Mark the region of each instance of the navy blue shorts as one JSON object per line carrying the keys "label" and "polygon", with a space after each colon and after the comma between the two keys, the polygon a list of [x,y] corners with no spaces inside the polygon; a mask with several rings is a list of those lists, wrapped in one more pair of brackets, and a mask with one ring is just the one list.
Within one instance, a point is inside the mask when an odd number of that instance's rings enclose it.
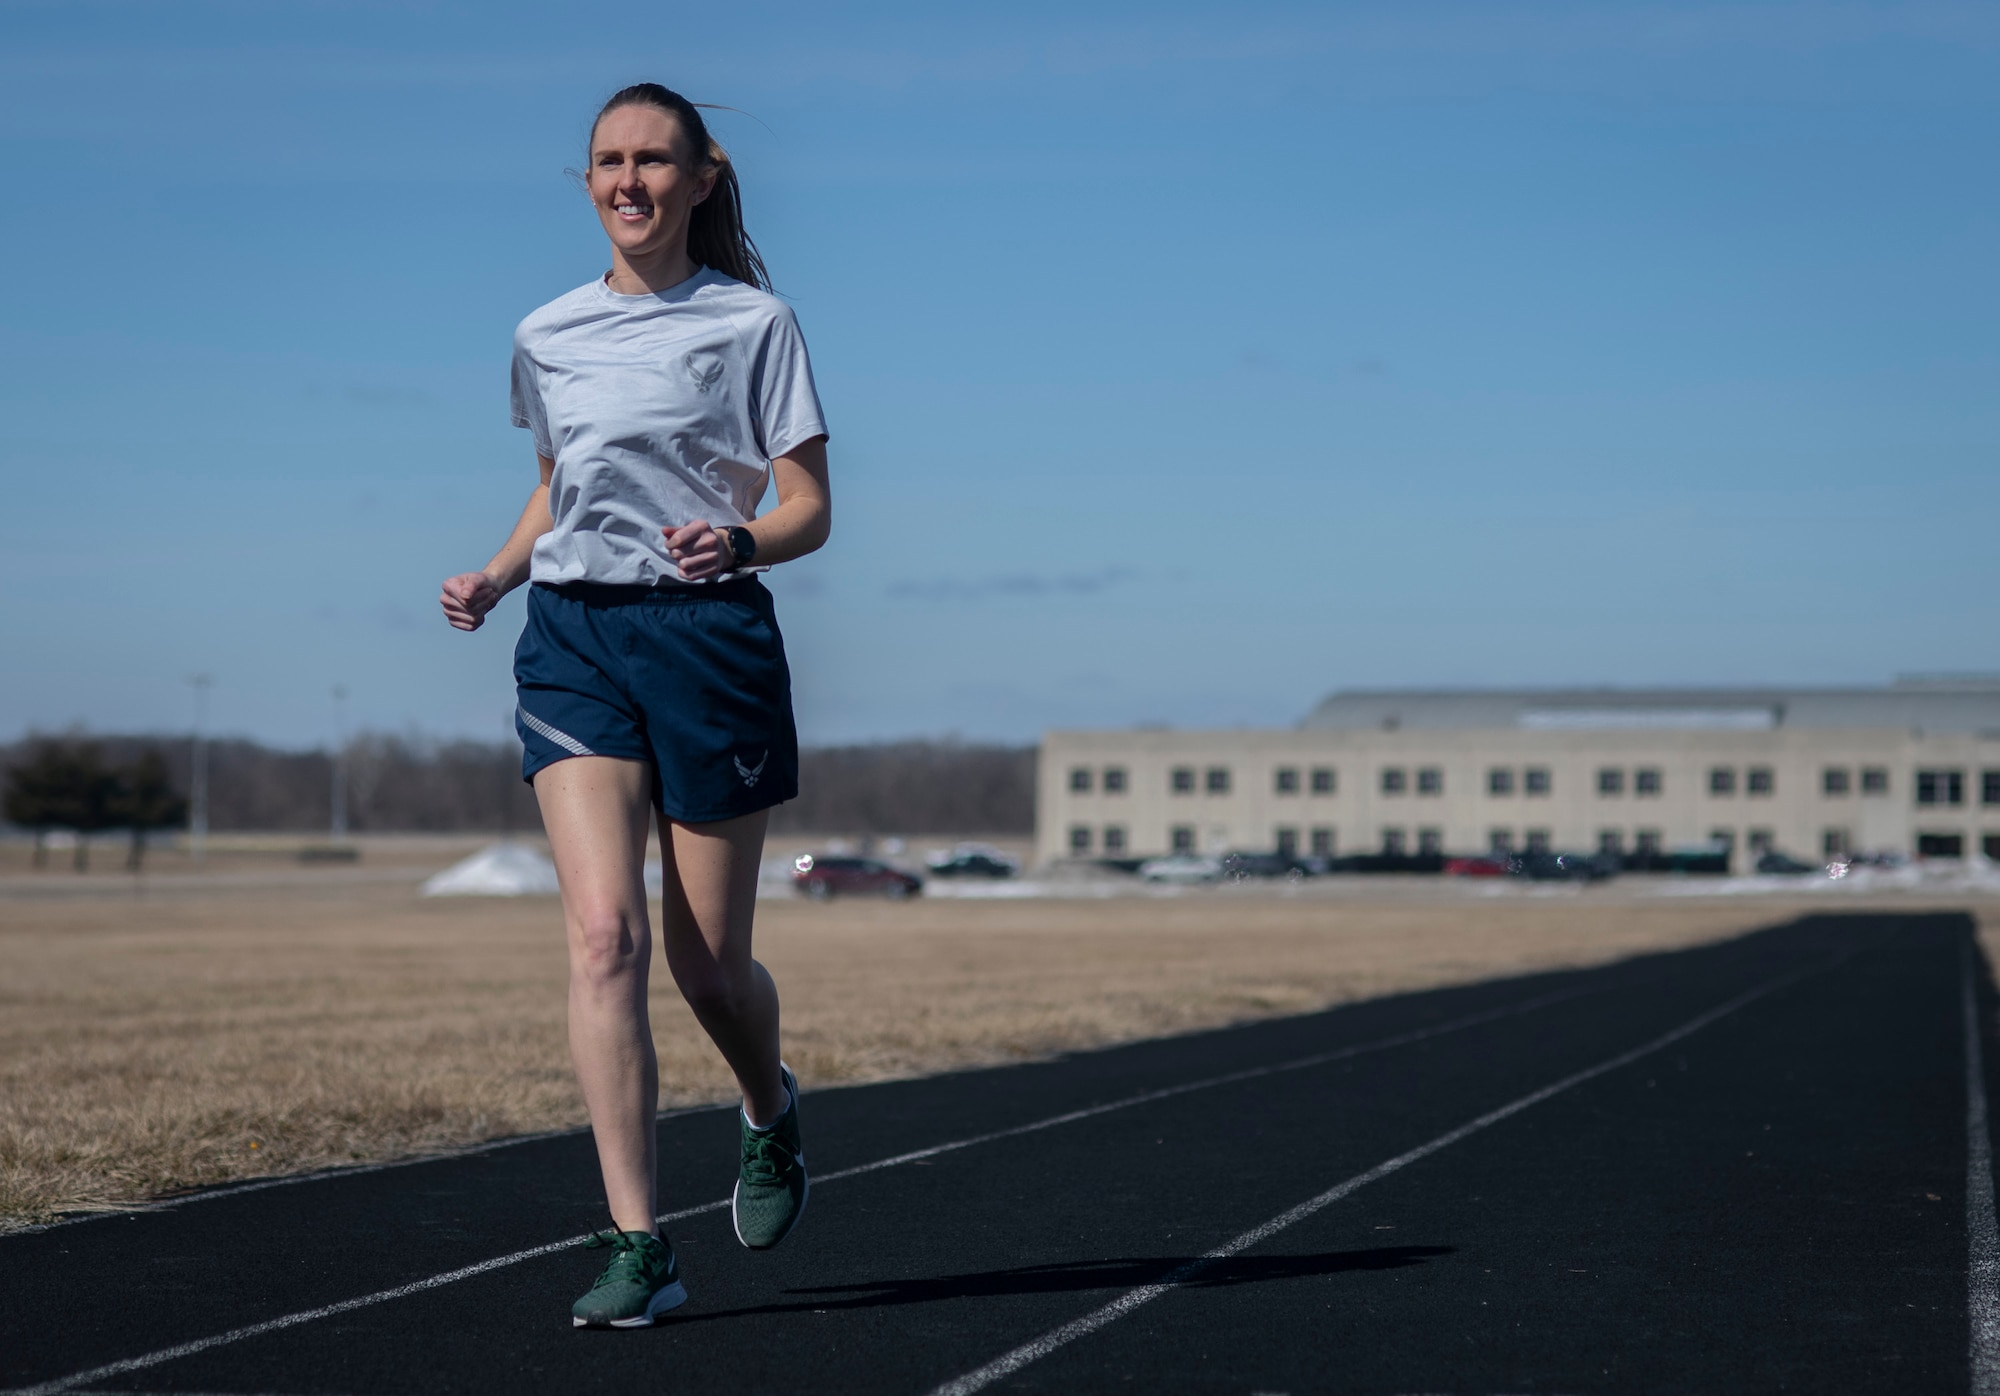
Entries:
{"label": "navy blue shorts", "polygon": [[527,621],[514,655],[524,779],[568,756],[597,755],[643,761],[653,770],[652,803],[669,818],[690,823],[736,818],[796,798],[798,761],[788,667],[770,593],[753,575],[708,585],[670,588],[537,583],[528,590]]}

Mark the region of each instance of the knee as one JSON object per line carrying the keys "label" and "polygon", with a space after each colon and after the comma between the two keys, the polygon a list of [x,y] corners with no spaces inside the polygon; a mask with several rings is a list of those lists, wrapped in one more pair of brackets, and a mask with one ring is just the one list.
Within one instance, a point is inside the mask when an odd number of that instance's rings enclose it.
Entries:
{"label": "knee", "polygon": [[625,908],[613,905],[585,909],[571,920],[571,972],[589,982],[609,982],[632,974],[643,964],[649,947],[649,937],[644,921]]}

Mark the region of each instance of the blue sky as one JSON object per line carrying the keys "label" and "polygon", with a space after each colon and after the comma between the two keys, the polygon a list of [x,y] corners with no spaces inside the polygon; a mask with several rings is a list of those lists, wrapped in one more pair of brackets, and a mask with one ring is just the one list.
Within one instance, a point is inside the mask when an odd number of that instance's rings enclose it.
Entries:
{"label": "blue sky", "polygon": [[1286,724],[1335,686],[1440,684],[1877,681],[1903,670],[2000,668],[1991,616],[2000,570],[2000,183],[2000,10],[1984,4],[909,5],[0,4],[0,470],[0,738],[35,728],[184,728],[192,672],[212,672],[217,727],[295,745],[327,739],[341,682],[360,725],[441,735],[502,733],[518,597],[472,638],[436,619],[436,582],[489,556],[534,480],[531,445],[505,422],[509,335],[522,314],[603,270],[602,234],[566,176],[601,96],[643,76],[745,112],[716,119],[742,170],[751,227],[808,335],[834,436],[835,541],[774,575],[808,742],[927,734],[1028,740],[1049,726]]}

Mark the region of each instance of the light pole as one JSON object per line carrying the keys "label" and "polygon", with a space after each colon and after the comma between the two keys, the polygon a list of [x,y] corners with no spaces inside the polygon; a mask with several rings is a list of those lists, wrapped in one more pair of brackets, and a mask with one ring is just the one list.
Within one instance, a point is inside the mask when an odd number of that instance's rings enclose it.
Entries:
{"label": "light pole", "polygon": [[336,743],[333,756],[332,770],[330,842],[337,847],[344,843],[348,830],[347,789],[347,739],[346,706],[348,692],[344,685],[336,684],[332,690],[336,716]]}
{"label": "light pole", "polygon": [[209,818],[208,779],[208,751],[205,724],[207,696],[213,682],[211,674],[197,674],[187,679],[194,692],[194,725],[192,739],[190,785],[189,844],[192,860],[198,864],[204,861]]}

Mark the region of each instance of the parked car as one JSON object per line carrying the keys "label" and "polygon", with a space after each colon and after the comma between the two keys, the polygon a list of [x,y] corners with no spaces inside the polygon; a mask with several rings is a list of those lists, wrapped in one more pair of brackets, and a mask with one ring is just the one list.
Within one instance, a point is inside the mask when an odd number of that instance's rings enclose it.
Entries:
{"label": "parked car", "polygon": [[1223,875],[1222,860],[1211,856],[1187,854],[1176,854],[1148,860],[1140,865],[1138,872],[1145,881],[1163,883],[1199,883],[1219,880]]}
{"label": "parked car", "polygon": [[1297,879],[1316,874],[1320,867],[1312,860],[1277,852],[1230,852],[1220,859],[1223,876],[1236,880],[1252,877]]}
{"label": "parked car", "polygon": [[977,843],[960,843],[947,853],[935,854],[927,860],[927,869],[932,876],[951,878],[960,877],[1002,879],[1016,877],[1020,871],[1019,861],[989,845]]}
{"label": "parked car", "polygon": [[1765,875],[1793,875],[1825,872],[1824,865],[1807,863],[1782,852],[1771,850],[1759,857],[1755,865],[1756,872]]}
{"label": "parked car", "polygon": [[800,894],[816,900],[825,900],[835,895],[879,895],[892,899],[902,899],[920,893],[923,885],[921,878],[875,859],[846,856],[815,857],[805,854],[794,864],[793,883]]}
{"label": "parked car", "polygon": [[1627,853],[1622,860],[1622,870],[1627,872],[1693,874],[1722,876],[1729,872],[1730,855],[1727,849],[1710,843],[1669,849]]}
{"label": "parked car", "polygon": [[1536,881],[1553,880],[1570,880],[1592,882],[1611,878],[1618,870],[1618,863],[1611,856],[1570,853],[1526,852],[1512,855],[1508,862],[1509,875]]}
{"label": "parked car", "polygon": [[1508,865],[1506,859],[1489,856],[1471,856],[1467,857],[1454,857],[1447,859],[1443,870],[1446,875],[1470,877],[1502,877],[1508,874]]}
{"label": "parked car", "polygon": [[1447,860],[1442,853],[1384,853],[1344,855],[1323,860],[1322,870],[1327,873],[1342,873],[1437,874],[1444,870]]}

